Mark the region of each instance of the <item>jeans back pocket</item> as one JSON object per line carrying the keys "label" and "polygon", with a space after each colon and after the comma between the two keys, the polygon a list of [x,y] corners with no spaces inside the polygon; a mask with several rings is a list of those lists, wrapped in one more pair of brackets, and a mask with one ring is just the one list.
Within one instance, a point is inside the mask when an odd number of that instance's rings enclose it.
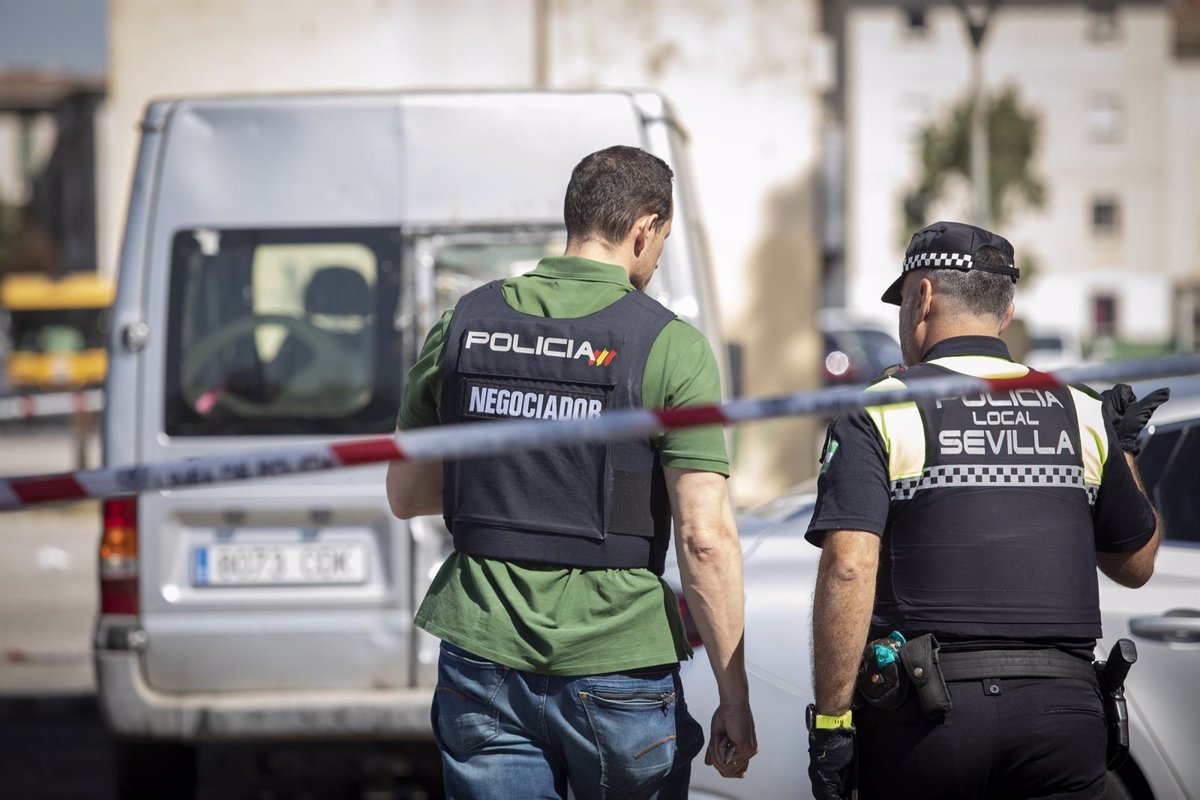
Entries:
{"label": "jeans back pocket", "polygon": [[474,656],[450,645],[443,644],[439,658],[438,681],[435,694],[433,721],[438,738],[448,751],[458,756],[463,756],[494,738],[499,734],[499,712],[495,704],[495,699],[510,668]]}
{"label": "jeans back pocket", "polygon": [[676,752],[676,705],[678,696],[673,674],[658,680],[633,679],[617,681],[605,680],[589,686],[579,694],[598,748],[601,770],[601,783],[609,796],[625,798],[645,797],[657,790],[673,768]]}

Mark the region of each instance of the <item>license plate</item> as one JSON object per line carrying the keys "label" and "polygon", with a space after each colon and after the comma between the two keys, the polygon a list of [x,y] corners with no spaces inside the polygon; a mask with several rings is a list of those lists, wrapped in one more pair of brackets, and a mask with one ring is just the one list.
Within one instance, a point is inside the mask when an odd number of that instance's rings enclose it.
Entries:
{"label": "license plate", "polygon": [[195,548],[193,562],[193,585],[200,586],[257,585],[363,584],[367,577],[367,549],[362,543],[294,543],[289,544],[217,544]]}

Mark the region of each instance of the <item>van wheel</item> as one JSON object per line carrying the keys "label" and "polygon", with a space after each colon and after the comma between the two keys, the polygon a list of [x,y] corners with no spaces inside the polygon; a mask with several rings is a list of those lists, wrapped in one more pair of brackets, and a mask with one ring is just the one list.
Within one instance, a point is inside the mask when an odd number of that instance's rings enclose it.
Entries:
{"label": "van wheel", "polygon": [[194,800],[196,793],[196,747],[184,744],[118,739],[115,744],[116,795],[119,800]]}

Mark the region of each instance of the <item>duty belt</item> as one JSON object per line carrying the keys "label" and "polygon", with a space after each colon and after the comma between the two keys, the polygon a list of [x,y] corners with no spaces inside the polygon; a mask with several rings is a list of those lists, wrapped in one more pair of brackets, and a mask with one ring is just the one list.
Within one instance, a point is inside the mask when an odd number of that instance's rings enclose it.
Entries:
{"label": "duty belt", "polygon": [[1048,649],[1044,650],[988,650],[957,652],[940,652],[938,658],[944,680],[948,682],[975,680],[991,678],[1065,678],[1085,680],[1095,683],[1097,678],[1095,669],[1091,663],[1058,650]]}

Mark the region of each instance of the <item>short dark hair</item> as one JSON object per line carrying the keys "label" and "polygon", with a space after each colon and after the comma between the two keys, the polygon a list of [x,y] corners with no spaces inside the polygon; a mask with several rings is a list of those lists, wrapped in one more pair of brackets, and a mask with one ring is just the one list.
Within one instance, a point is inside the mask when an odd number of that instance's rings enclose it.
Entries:
{"label": "short dark hair", "polygon": [[612,244],[621,243],[639,217],[648,214],[658,214],[656,229],[669,220],[672,214],[672,170],[663,160],[638,148],[626,146],[613,146],[586,156],[573,170],[564,201],[564,217],[569,240],[583,242],[597,235]]}
{"label": "short dark hair", "polygon": [[[928,276],[938,291],[947,296],[964,311],[977,315],[987,315],[1003,318],[1013,300],[1015,290],[1012,278],[1007,275],[981,270],[931,269]],[[973,256],[973,263],[989,266],[1007,266],[1009,262],[1001,251],[993,247],[984,246],[977,249]]]}

